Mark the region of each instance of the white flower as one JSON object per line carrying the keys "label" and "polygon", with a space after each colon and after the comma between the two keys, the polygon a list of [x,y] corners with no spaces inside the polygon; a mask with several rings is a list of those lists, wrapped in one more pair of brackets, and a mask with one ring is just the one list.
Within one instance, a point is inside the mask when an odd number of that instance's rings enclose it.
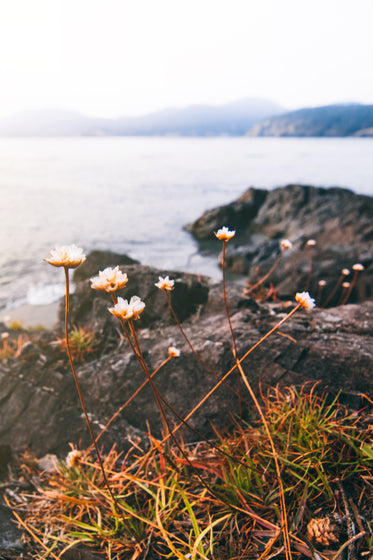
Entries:
{"label": "white flower", "polygon": [[280,241],[281,250],[287,250],[292,248],[292,243],[291,241],[287,239],[284,239]]}
{"label": "white flower", "polygon": [[121,319],[125,320],[134,319],[134,320],[138,319],[145,307],[145,303],[137,296],[132,296],[130,302],[120,297],[119,296],[118,301],[114,307],[109,308],[109,312],[115,316]]}
{"label": "white flower", "polygon": [[316,240],[314,239],[309,239],[306,244],[308,247],[312,247],[316,245]]}
{"label": "white flower", "polygon": [[86,260],[86,256],[83,254],[83,250],[75,245],[65,246],[57,247],[50,251],[49,258],[42,259],[50,264],[57,267],[74,268],[78,267],[82,263]]}
{"label": "white flower", "polygon": [[130,302],[130,306],[132,307],[133,315],[133,319],[137,320],[143,311],[145,307],[145,303],[137,296],[132,296]]}
{"label": "white flower", "polygon": [[224,241],[228,241],[232,238],[233,238],[235,234],[235,230],[230,230],[225,226],[215,232],[215,235],[219,240]]}
{"label": "white flower", "polygon": [[320,287],[324,287],[325,286],[327,282],[324,280],[320,280],[318,283]]}
{"label": "white flower", "polygon": [[66,465],[68,468],[72,468],[76,466],[79,462],[81,457],[82,457],[82,452],[76,449],[74,449],[68,453],[66,457]]}
{"label": "white flower", "polygon": [[116,268],[107,267],[103,271],[99,271],[99,275],[90,279],[92,289],[101,290],[111,293],[124,288],[127,284],[128,280],[127,274],[120,271],[119,266],[114,267]]}
{"label": "white flower", "polygon": [[346,268],[343,268],[341,274],[344,276],[348,276],[350,274],[350,270]]}
{"label": "white flower", "polygon": [[354,271],[362,271],[364,270],[364,266],[362,264],[358,263],[357,263],[352,266],[352,267]]}
{"label": "white flower", "polygon": [[162,290],[170,291],[174,289],[174,280],[169,279],[169,278],[168,274],[167,276],[163,278],[164,277],[159,276],[159,279],[158,283],[155,283],[155,286]]}
{"label": "white flower", "polygon": [[171,346],[168,348],[168,352],[169,356],[174,357],[176,357],[175,358],[180,356],[180,350],[173,346]]}
{"label": "white flower", "polygon": [[308,292],[300,292],[295,294],[295,299],[302,307],[308,311],[312,310],[315,306],[315,299],[311,298]]}

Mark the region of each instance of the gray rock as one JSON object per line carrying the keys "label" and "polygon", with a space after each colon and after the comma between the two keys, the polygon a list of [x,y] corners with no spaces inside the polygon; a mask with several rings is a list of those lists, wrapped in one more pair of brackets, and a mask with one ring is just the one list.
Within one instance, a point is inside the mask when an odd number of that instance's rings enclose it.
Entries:
{"label": "gray rock", "polygon": [[[315,239],[317,243],[313,251],[313,264],[310,291],[316,298],[319,280],[325,280],[324,300],[328,297],[339,278],[343,268],[352,268],[353,264],[360,263],[365,267],[364,273],[360,274],[349,301],[358,302],[373,298],[373,198],[355,194],[347,189],[335,188],[328,189],[296,185],[290,185],[271,191],[264,191],[251,188],[235,202],[207,212],[187,228],[201,240],[224,225],[237,230],[236,236],[227,244],[226,265],[227,271],[247,276],[252,285],[268,272],[280,253],[280,239],[287,238],[293,242],[293,249],[285,253],[274,273],[268,278],[267,287],[271,281],[282,295],[288,296],[296,291],[303,290],[307,284],[309,255],[306,245],[308,239]],[[254,200],[258,201],[254,213],[250,205],[245,212],[245,200]],[[341,297],[340,289],[330,303],[335,306]],[[352,275],[344,279],[351,281]]]}
{"label": "gray rock", "polygon": [[[311,313],[299,311],[281,327],[281,334],[274,334],[253,352],[244,363],[244,369],[255,391],[261,383],[262,391],[277,384],[300,386],[307,382],[320,382],[320,388],[327,386],[332,393],[342,391],[344,400],[357,407],[366,404],[361,393],[373,394],[372,370],[373,366],[373,301],[358,305],[349,305],[326,310],[318,309]],[[86,446],[91,444],[67,360],[56,360],[51,346],[52,359],[43,338],[39,350],[48,357],[44,362],[13,358],[0,363],[0,443],[12,445],[16,450],[27,447],[40,456],[50,452],[62,457],[70,450],[69,443]],[[187,415],[216,383],[216,377],[198,361],[184,340],[178,328],[168,322],[144,329],[140,318],[136,323],[141,347],[150,371],[158,367],[167,356],[170,344],[181,349],[181,357],[170,360],[156,375],[154,381],[158,389],[181,416]],[[95,359],[77,366],[77,373],[96,436],[118,409],[145,380],[145,375],[125,341],[120,338],[118,329],[115,347],[105,351],[105,346]],[[204,361],[221,376],[234,365],[229,330],[223,304],[221,285],[210,289],[209,301],[183,323],[185,330]],[[99,441],[105,450],[115,443],[118,449],[128,449],[133,441],[146,443],[148,430],[155,436],[159,436],[161,428],[160,414],[151,390],[148,385],[117,418]],[[236,285],[229,285],[228,302],[237,339],[238,352],[241,356],[291,309],[284,304],[259,304],[242,296],[242,289]],[[223,384],[190,419],[192,428],[207,436],[213,435],[212,424],[221,429],[231,426],[238,409],[238,397]],[[228,386],[237,388],[237,375],[233,372],[228,381]],[[183,428],[185,438],[194,440],[200,436]],[[169,410],[167,414],[171,425],[179,421]],[[250,400],[244,387],[245,400]]]}
{"label": "gray rock", "polygon": [[10,509],[4,505],[0,504],[0,551],[3,550],[15,549],[19,550],[23,548],[22,541],[22,531],[17,527],[15,519]]}

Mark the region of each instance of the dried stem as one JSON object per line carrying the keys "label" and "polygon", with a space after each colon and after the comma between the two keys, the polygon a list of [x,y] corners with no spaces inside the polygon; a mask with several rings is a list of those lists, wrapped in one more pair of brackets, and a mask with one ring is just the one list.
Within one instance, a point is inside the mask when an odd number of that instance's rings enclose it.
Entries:
{"label": "dried stem", "polygon": [[[238,358],[237,347],[236,339],[234,333],[229,311],[227,302],[226,289],[225,266],[226,241],[223,240],[222,265],[223,292],[224,304],[227,317],[232,339],[233,345],[233,354],[236,362]],[[237,387],[239,402],[239,416],[242,420],[242,397],[241,392],[240,375],[238,370],[237,373]]]}
{"label": "dried stem", "polygon": [[344,278],[344,276],[342,273],[337,282],[332,290],[321,307],[325,308],[335,295],[341,284]]}
{"label": "dried stem", "polygon": [[66,349],[71,369],[73,374],[74,380],[85,419],[98,460],[105,484],[112,499],[113,507],[115,513],[120,515],[124,523],[126,523],[124,516],[120,511],[120,507],[113,493],[108,480],[94,434],[84,401],[80,386],[73,361],[70,349],[68,333],[68,323],[69,301],[69,268],[64,265],[65,279],[65,286],[66,290],[65,297],[65,331]]}
{"label": "dried stem", "polygon": [[347,292],[344,297],[340,303],[340,305],[344,305],[347,303],[350,296],[353,288],[356,282],[359,270],[354,270],[354,275],[351,282],[349,287],[347,290]]}
{"label": "dried stem", "polygon": [[[163,290],[165,294],[170,310],[179,329],[182,335],[193,354],[206,369],[211,373],[212,373],[219,381],[220,377],[216,371],[207,363],[203,359],[198,353],[193,346],[191,342],[177,317],[177,316],[173,308],[170,296],[167,290]],[[227,388],[236,395],[238,396],[239,392],[235,390],[228,384],[224,383]]]}
{"label": "dried stem", "polygon": [[262,284],[266,281],[269,276],[271,275],[278,265],[284,252],[284,249],[281,249],[280,255],[277,258],[275,262],[267,273],[257,282],[252,286],[247,286],[249,287],[245,289],[245,295],[249,295],[254,291]]}

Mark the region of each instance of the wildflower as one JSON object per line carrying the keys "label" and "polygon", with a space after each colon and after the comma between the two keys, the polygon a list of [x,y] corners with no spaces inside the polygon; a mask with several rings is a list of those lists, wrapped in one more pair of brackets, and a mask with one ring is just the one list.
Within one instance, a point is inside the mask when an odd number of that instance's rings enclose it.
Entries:
{"label": "wildflower", "polygon": [[326,281],[324,280],[320,280],[318,283],[319,286],[321,287],[325,287],[326,283]]}
{"label": "wildflower", "polygon": [[173,346],[171,346],[168,348],[168,352],[169,356],[174,357],[176,358],[180,356],[180,350]]}
{"label": "wildflower", "polygon": [[8,332],[5,332],[1,333],[1,340],[7,340],[5,339],[9,338],[9,334]]}
{"label": "wildflower", "polygon": [[113,307],[109,308],[109,312],[120,319],[127,320],[132,319],[137,320],[145,307],[145,303],[137,296],[132,296],[129,303],[127,299],[125,300],[119,296],[117,304]]}
{"label": "wildflower", "polygon": [[315,306],[315,299],[311,298],[308,292],[299,292],[295,294],[295,299],[301,306],[302,307],[308,311],[312,310]]}
{"label": "wildflower", "polygon": [[292,243],[291,241],[287,239],[284,239],[280,241],[281,250],[287,250],[292,248]]}
{"label": "wildflower", "polygon": [[116,268],[107,267],[103,271],[99,271],[99,275],[90,279],[91,283],[91,288],[93,289],[105,291],[109,293],[122,289],[127,285],[128,279],[127,274],[120,271],[119,266],[114,267]]}
{"label": "wildflower", "polygon": [[344,268],[343,270],[342,268],[341,274],[344,276],[348,276],[350,274],[350,270],[348,268]]}
{"label": "wildflower", "polygon": [[50,251],[49,258],[43,259],[50,264],[57,267],[76,268],[86,260],[86,256],[83,254],[83,250],[75,245],[65,246],[57,247]]}
{"label": "wildflower", "polygon": [[235,230],[230,230],[225,226],[215,232],[215,236],[220,240],[225,242],[230,240],[230,239],[234,237],[235,233]]}
{"label": "wildflower", "polygon": [[343,282],[342,285],[343,288],[350,288],[351,284],[350,282]]}
{"label": "wildflower", "polygon": [[159,276],[159,280],[158,283],[155,283],[155,286],[162,290],[170,291],[174,289],[174,280],[170,280],[168,274],[167,276],[163,278],[164,277]]}
{"label": "wildflower", "polygon": [[357,263],[352,266],[352,267],[354,271],[359,272],[357,271],[362,271],[364,270],[364,266],[362,264],[358,263]]}
{"label": "wildflower", "polygon": [[67,455],[65,460],[67,468],[72,468],[76,466],[79,462],[82,455],[82,452],[76,449],[72,449]]}
{"label": "wildflower", "polygon": [[309,239],[306,244],[306,246],[310,247],[314,247],[316,244],[316,240],[314,239]]}

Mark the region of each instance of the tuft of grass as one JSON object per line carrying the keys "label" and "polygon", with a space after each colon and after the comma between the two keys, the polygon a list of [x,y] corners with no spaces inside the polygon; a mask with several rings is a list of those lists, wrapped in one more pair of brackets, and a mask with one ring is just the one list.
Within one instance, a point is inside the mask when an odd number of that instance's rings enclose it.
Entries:
{"label": "tuft of grass", "polygon": [[[62,557],[64,551],[77,546],[91,549],[100,558],[150,560],[164,558],[220,560],[224,559],[285,558],[281,524],[282,514],[276,466],[267,434],[260,419],[251,425],[238,420],[232,433],[217,433],[213,448],[206,442],[187,444],[180,442],[181,449],[170,445],[168,452],[173,462],[167,461],[157,441],[150,437],[150,450],[142,452],[134,448],[124,456],[113,449],[104,459],[104,468],[121,511],[115,512],[97,460],[84,455],[71,469],[62,461],[55,473],[38,473],[37,491],[31,495],[24,493],[22,506],[12,503],[23,523],[44,543],[35,545],[40,555],[51,550],[58,557]],[[361,415],[352,414],[334,399],[325,394],[316,394],[317,386],[304,386],[299,392],[292,388],[281,391],[275,388],[262,398],[263,410],[276,449],[284,490],[292,558],[333,558],[341,547],[356,547],[356,553],[363,558],[373,554],[373,536],[371,516],[373,501],[373,483],[371,472],[373,466],[372,435]],[[312,541],[307,532],[309,522],[317,523],[319,519],[334,520],[323,525],[335,528],[336,536],[331,541]],[[346,518],[349,514],[357,529],[354,542],[346,527]]]}
{"label": "tuft of grass", "polygon": [[[69,341],[70,351],[74,360],[82,361],[86,358],[88,354],[92,353],[95,349],[97,345],[95,338],[95,334],[86,327],[79,327],[75,326],[70,330],[69,335]],[[61,349],[66,350],[66,340],[64,337],[63,339],[59,338],[58,341]]]}

